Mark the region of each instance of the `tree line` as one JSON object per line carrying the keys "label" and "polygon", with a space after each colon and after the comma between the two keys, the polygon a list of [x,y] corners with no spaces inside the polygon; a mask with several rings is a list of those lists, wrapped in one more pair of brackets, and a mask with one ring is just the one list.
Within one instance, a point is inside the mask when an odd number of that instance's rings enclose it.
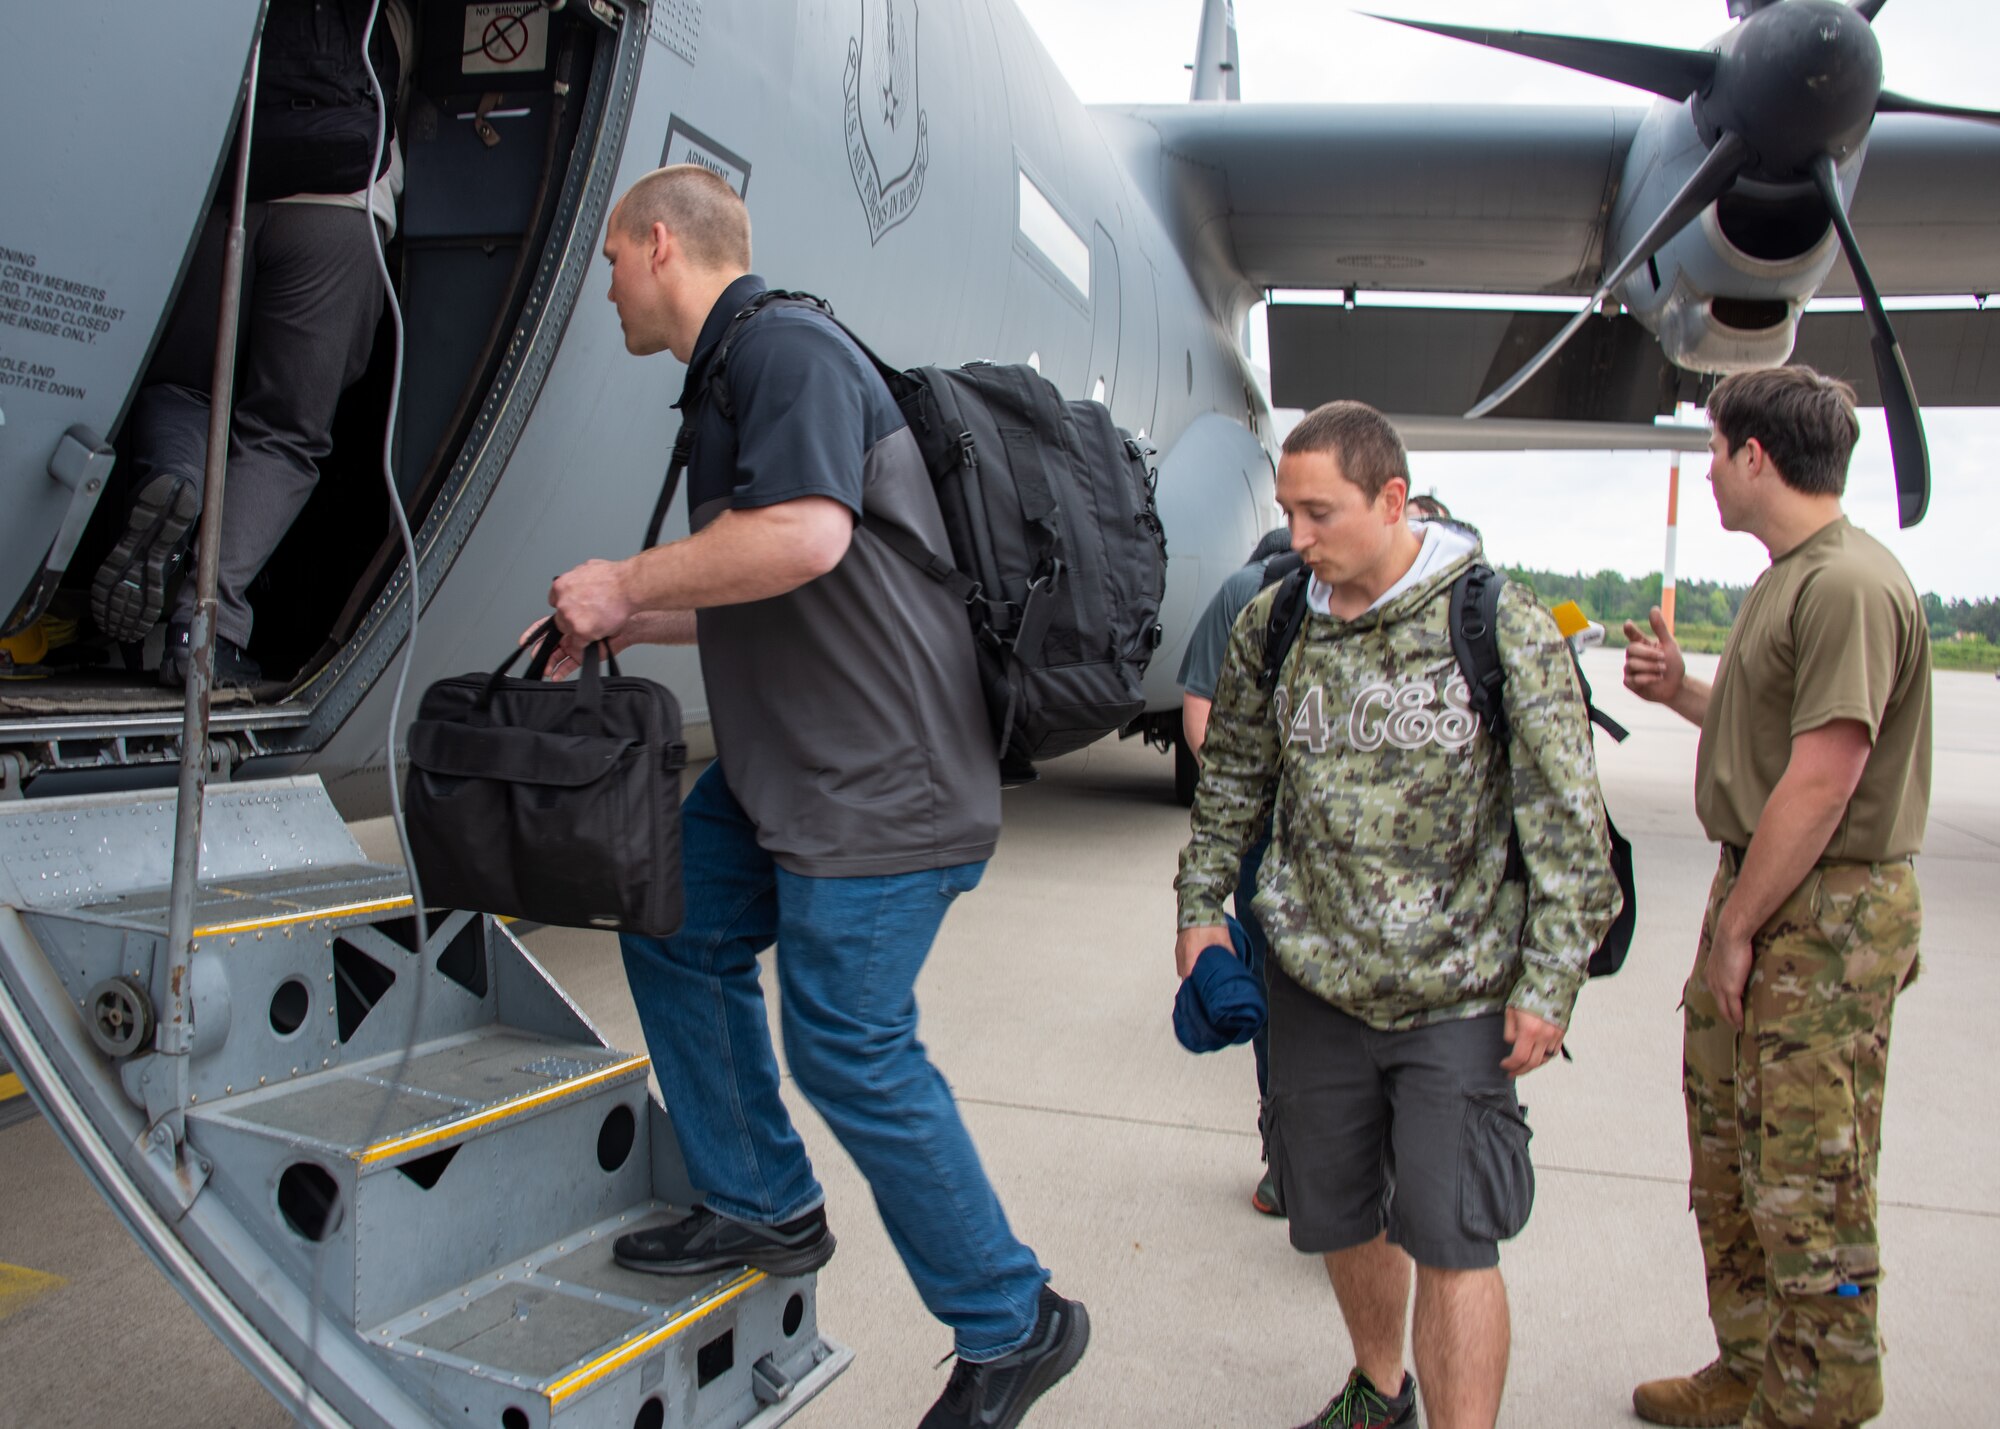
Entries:
{"label": "tree line", "polygon": [[[1594,574],[1564,574],[1511,566],[1505,568],[1509,578],[1529,586],[1546,606],[1573,600],[1615,636],[1627,619],[1646,626],[1648,611],[1661,601],[1662,577],[1658,571],[1633,578],[1608,569]],[[1973,638],[2000,646],[2000,599],[1948,600],[1930,592],[1921,598],[1934,643]],[[1710,626],[1725,630],[1731,626],[1750,587],[1697,580],[1681,580],[1676,588],[1676,625]]]}

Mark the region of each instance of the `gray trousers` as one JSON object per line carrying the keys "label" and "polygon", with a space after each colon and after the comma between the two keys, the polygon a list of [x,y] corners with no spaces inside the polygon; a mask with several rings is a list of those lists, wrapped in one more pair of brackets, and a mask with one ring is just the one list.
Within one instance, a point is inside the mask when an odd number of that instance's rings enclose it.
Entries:
{"label": "gray trousers", "polygon": [[[246,210],[243,298],[219,560],[217,634],[241,646],[248,643],[254,621],[246,593],[309,499],[319,475],[318,463],[331,451],[331,425],[341,393],[365,372],[384,300],[368,227],[373,218],[362,210],[321,204],[251,203]],[[190,270],[134,412],[135,480],[145,481],[155,469],[192,474],[199,490],[207,451],[207,429],[227,212],[211,210]],[[196,594],[191,565],[171,615],[174,623],[191,623]]]}

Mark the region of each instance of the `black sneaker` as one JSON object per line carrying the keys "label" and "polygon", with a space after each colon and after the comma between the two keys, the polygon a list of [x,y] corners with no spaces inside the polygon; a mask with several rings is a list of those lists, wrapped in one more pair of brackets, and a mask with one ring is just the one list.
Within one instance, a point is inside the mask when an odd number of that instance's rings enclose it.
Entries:
{"label": "black sneaker", "polygon": [[142,641],[162,616],[167,591],[187,553],[190,535],[200,509],[200,494],[193,479],[165,471],[138,489],[126,513],[126,528],[92,580],[91,614],[100,631],[118,641]]}
{"label": "black sneaker", "polygon": [[1405,1372],[1400,1392],[1393,1397],[1385,1396],[1359,1367],[1351,1371],[1345,1386],[1318,1415],[1298,1429],[1396,1429],[1417,1424],[1417,1389],[1415,1375]]}
{"label": "black sneaker", "polygon": [[1020,1423],[1032,1403],[1078,1364],[1087,1347],[1090,1333],[1088,1314],[1081,1303],[1065,1299],[1046,1286],[1042,1287],[1035,1333],[1024,1347],[986,1364],[958,1360],[942,1395],[922,1420],[919,1429],[1011,1429]]}
{"label": "black sneaker", "polygon": [[665,1275],[697,1275],[742,1265],[780,1277],[801,1276],[822,1268],[831,1258],[837,1244],[828,1230],[823,1206],[778,1226],[752,1225],[698,1207],[682,1220],[626,1234],[614,1242],[614,1259],[619,1265],[632,1270]]}
{"label": "black sneaker", "polygon": [[[242,648],[233,642],[219,636],[215,640],[213,688],[254,686],[263,682],[262,666]],[[185,686],[191,655],[191,632],[187,627],[175,625],[168,629],[158,673],[160,685],[176,688]]]}

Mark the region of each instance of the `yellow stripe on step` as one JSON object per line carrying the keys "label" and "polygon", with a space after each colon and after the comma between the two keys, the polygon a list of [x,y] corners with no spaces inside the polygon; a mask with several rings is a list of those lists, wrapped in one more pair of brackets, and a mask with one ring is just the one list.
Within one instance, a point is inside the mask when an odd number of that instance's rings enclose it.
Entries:
{"label": "yellow stripe on step", "polygon": [[655,1347],[673,1338],[714,1311],[721,1308],[767,1277],[763,1271],[748,1270],[718,1291],[715,1295],[653,1330],[641,1334],[547,1386],[544,1395],[552,1407],[560,1407],[565,1401],[640,1358]]}
{"label": "yellow stripe on step", "polygon": [[18,1074],[8,1073],[0,1076],[0,1104],[24,1095],[25,1088]]}
{"label": "yellow stripe on step", "polygon": [[353,1153],[353,1158],[365,1165],[439,1143],[575,1095],[636,1071],[642,1073],[650,1067],[649,1057],[636,1055],[593,1072],[488,1106],[446,1122],[383,1141]]}

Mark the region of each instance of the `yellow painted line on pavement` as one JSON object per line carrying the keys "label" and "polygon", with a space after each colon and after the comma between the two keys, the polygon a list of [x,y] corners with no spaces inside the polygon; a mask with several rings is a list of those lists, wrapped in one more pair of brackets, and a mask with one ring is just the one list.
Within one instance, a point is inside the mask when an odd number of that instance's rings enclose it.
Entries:
{"label": "yellow painted line on pavement", "polygon": [[43,1296],[69,1283],[62,1277],[8,1264],[0,1263],[0,1322]]}
{"label": "yellow painted line on pavement", "polygon": [[25,1095],[25,1088],[18,1074],[8,1073],[0,1076],[0,1103]]}

